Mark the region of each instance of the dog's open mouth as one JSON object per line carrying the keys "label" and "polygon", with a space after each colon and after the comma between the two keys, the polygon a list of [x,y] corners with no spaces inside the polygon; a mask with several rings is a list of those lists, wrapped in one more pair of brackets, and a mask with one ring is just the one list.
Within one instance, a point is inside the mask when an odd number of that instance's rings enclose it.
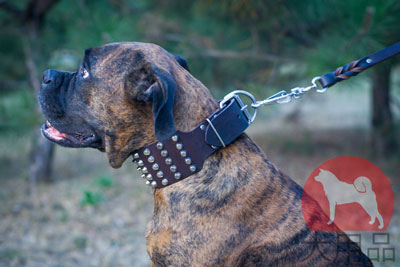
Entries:
{"label": "dog's open mouth", "polygon": [[101,138],[93,132],[84,132],[86,133],[80,132],[68,133],[62,132],[53,127],[49,121],[45,121],[47,122],[42,126],[42,133],[45,137],[51,141],[63,146],[68,147],[88,147],[101,148]]}

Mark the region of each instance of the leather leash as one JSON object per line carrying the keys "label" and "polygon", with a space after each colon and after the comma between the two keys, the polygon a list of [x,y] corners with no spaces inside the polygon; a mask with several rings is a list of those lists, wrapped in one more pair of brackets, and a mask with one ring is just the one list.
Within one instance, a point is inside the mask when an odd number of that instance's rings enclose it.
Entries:
{"label": "leather leash", "polygon": [[390,46],[375,53],[350,63],[338,68],[333,72],[328,73],[320,77],[320,82],[323,88],[327,88],[332,86],[338,82],[348,79],[353,76],[357,75],[361,72],[369,68],[394,56],[400,52],[400,41]]}
{"label": "leather leash", "polygon": [[[257,101],[253,95],[246,91],[237,90],[226,95],[220,103],[220,108],[190,132],[177,131],[170,139],[164,142],[154,142],[133,152],[133,162],[138,164],[138,170],[142,172],[142,177],[151,188],[159,189],[182,180],[200,171],[206,158],[217,150],[230,144],[245,131],[254,120],[257,114],[257,109],[261,106],[278,103],[289,103],[293,99],[298,99],[308,91],[314,89],[318,92],[322,93],[338,82],[346,80],[383,61],[400,53],[400,41],[382,50],[338,68],[334,71],[312,79],[312,86],[291,88],[290,93],[283,90],[261,101]],[[241,96],[247,96],[252,102],[250,107],[244,103]],[[253,107],[253,114],[248,110]]]}

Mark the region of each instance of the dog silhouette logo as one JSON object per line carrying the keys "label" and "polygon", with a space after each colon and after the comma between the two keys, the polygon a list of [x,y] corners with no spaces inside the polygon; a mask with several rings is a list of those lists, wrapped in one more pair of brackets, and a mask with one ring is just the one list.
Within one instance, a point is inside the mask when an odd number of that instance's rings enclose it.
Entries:
{"label": "dog silhouette logo", "polygon": [[371,181],[366,177],[361,176],[356,179],[353,184],[351,184],[341,181],[331,172],[326,170],[320,169],[320,172],[314,179],[322,184],[324,192],[328,199],[329,205],[329,224],[333,223],[335,215],[335,211],[336,205],[351,203],[358,203],[368,214],[371,218],[369,224],[373,224],[377,218],[379,222],[378,228],[382,229],[384,225],[383,219],[378,210],[378,206],[376,200],[376,195],[372,189]]}
{"label": "dog silhouette logo", "polygon": [[385,175],[377,166],[370,162],[361,158],[348,156],[335,158],[324,163],[314,170],[308,179],[305,185],[302,200],[303,217],[311,230],[343,230],[368,231],[385,230],[389,224],[393,214],[394,204],[394,198],[392,189],[388,180]]}

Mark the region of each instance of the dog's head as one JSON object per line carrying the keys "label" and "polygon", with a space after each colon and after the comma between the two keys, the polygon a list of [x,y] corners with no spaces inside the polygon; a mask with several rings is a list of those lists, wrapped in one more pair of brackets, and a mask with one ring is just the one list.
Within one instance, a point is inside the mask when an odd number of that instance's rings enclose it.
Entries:
{"label": "dog's head", "polygon": [[[172,55],[160,47],[152,44],[138,43],[115,43],[87,50],[77,72],[69,72],[54,70],[45,71],[39,98],[41,109],[47,121],[43,126],[42,131],[45,137],[54,142],[66,147],[89,147],[96,148],[107,153],[111,166],[119,167],[130,154],[134,150],[156,140],[164,141],[175,133],[174,118],[174,100],[181,95],[183,91],[193,91],[196,86],[201,89],[200,92],[208,91],[201,84],[189,74],[187,64],[182,58]],[[177,85],[186,80],[191,82],[190,86]]]}
{"label": "dog's head", "polygon": [[329,171],[321,169],[318,175],[314,177],[314,180],[321,183],[326,183],[324,182],[330,181],[334,178],[335,178],[334,174]]}
{"label": "dog's head", "polygon": [[318,175],[314,177],[314,180],[321,183],[325,182],[328,178],[329,180],[329,176],[333,175],[332,174],[330,171],[322,170],[324,169],[319,169],[319,173]]}

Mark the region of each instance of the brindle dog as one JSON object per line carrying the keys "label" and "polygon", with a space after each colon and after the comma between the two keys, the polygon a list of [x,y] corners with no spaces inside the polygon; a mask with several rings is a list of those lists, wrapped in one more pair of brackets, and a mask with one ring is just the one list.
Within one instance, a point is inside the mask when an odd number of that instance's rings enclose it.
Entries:
{"label": "brindle dog", "polygon": [[[303,219],[301,207],[302,189],[273,165],[259,148],[246,134],[242,134],[236,141],[208,157],[201,171],[186,179],[162,189],[154,190],[154,215],[147,234],[147,249],[153,266],[368,266],[372,263],[343,232],[320,232],[310,231]],[[166,140],[177,130],[190,131],[219,107],[203,84],[191,75],[184,60],[169,53],[157,45],[141,43],[116,43],[86,50],[79,70],[75,72],[49,70],[45,72],[39,98],[40,104],[47,121],[42,130],[45,137],[61,145],[69,147],[92,147],[106,152],[111,166],[115,168],[120,167],[133,151],[157,140]],[[318,224],[324,214],[319,211],[318,206],[309,198],[311,209],[315,209],[314,222]]]}

